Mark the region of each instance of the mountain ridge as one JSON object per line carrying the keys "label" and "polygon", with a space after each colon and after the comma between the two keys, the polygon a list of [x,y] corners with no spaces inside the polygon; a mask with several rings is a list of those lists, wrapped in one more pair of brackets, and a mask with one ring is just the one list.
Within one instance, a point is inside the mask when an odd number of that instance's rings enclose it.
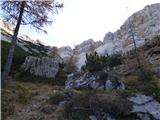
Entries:
{"label": "mountain ridge", "polygon": [[[94,41],[93,39],[89,39],[84,41],[80,44],[76,45],[73,49],[69,46],[65,46],[58,48],[59,52],[58,52],[61,57],[65,59],[66,58],[73,54],[73,52],[76,48],[76,53],[79,57],[79,59],[77,63],[76,64],[79,69],[84,65],[85,61],[85,55],[89,50],[91,47],[95,47],[95,51],[99,54],[101,55],[112,54],[118,52],[122,52],[124,53],[134,48],[133,43],[130,31],[130,24],[132,24],[132,32],[133,30],[135,41],[136,39],[137,47],[144,45],[145,39],[153,37],[156,35],[160,35],[160,12],[159,14],[160,8],[160,3],[156,3],[154,4],[148,5],[143,8],[143,9],[132,14],[122,25],[118,30],[112,33],[113,32],[109,32],[105,34],[103,41]],[[38,44],[28,36],[20,35],[20,39],[21,39],[32,42],[34,44]],[[2,21],[1,23],[1,27],[4,28],[5,28],[5,24],[4,26]],[[50,48],[52,47],[48,46],[48,52],[52,49]],[[13,31],[9,31],[9,28],[8,30],[10,34]],[[13,25],[11,25],[12,30],[13,29]],[[3,38],[3,35],[0,37]],[[27,48],[21,47],[25,49]]]}

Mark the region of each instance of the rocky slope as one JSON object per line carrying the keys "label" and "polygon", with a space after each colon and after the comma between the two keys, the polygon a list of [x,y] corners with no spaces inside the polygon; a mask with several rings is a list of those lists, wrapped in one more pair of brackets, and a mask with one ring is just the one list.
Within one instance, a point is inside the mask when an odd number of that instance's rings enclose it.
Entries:
{"label": "rocky slope", "polygon": [[[143,9],[135,13],[127,19],[124,23],[120,28],[120,29],[113,33],[109,32],[104,37],[102,45],[96,48],[96,51],[100,54],[105,55],[106,53],[111,54],[117,52],[125,52],[130,50],[133,49],[132,33],[130,32],[133,32],[134,34],[134,38],[137,44],[137,46],[142,46],[144,43],[146,38],[151,38],[156,35],[160,35],[160,12],[159,14],[160,8],[160,3],[156,3],[158,4],[149,5],[147,6]],[[77,64],[79,67],[79,68],[84,64],[85,60],[85,51],[84,51],[79,55],[80,57],[80,59]],[[132,31],[131,31],[130,24],[132,27]],[[84,46],[83,44],[78,45],[80,46]],[[85,46],[89,46],[90,45],[85,45]]]}

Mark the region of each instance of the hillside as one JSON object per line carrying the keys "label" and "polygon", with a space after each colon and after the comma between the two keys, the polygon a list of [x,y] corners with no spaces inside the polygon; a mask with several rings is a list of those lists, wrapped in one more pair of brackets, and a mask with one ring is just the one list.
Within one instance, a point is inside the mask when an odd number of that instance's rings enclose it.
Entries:
{"label": "hillside", "polygon": [[[149,5],[143,9],[135,13],[126,20],[119,30],[113,33],[110,32],[105,35],[103,42],[90,39],[78,45],[77,44],[73,50],[70,46],[66,46],[59,48],[46,46],[39,42],[36,42],[28,37],[19,37],[17,41],[11,72],[8,78],[8,82],[6,86],[2,87],[2,118],[5,120],[160,120],[160,26],[160,5],[158,2],[157,4]],[[1,30],[1,51],[2,65],[1,72],[3,72],[3,68],[11,41],[12,36],[11,31],[8,31],[2,27]],[[133,42],[133,37],[130,32],[130,21],[133,26],[134,33],[134,37],[136,41],[137,48],[135,52]]]}

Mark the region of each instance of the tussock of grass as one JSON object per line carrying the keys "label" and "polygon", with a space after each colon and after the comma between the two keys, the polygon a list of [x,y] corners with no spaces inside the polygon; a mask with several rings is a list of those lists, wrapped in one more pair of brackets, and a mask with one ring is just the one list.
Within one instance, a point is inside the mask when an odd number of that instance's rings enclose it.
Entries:
{"label": "tussock of grass", "polygon": [[15,114],[15,108],[16,104],[27,104],[31,98],[32,95],[30,91],[24,86],[19,83],[13,82],[9,82],[8,85],[3,88],[2,89],[2,95],[1,93],[2,97],[1,95],[2,101],[2,117],[4,120],[7,116]]}
{"label": "tussock of grass", "polygon": [[63,113],[63,117],[68,119],[71,120],[87,120],[89,115],[93,114],[97,115],[99,114],[103,116],[104,113],[108,113],[112,116],[116,117],[117,118],[123,118],[123,116],[128,114],[128,112],[132,109],[131,104],[130,102],[121,96],[120,92],[112,91],[91,91],[88,90],[84,91],[84,90],[76,94],[66,103],[64,112]]}

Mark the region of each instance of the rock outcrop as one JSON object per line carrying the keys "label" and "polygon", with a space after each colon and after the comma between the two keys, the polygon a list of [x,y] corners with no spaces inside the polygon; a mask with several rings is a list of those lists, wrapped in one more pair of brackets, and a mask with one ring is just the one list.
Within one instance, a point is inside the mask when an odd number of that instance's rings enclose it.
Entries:
{"label": "rock outcrop", "polygon": [[125,87],[123,83],[120,79],[118,75],[112,72],[98,71],[100,72],[90,73],[77,73],[68,75],[67,79],[65,83],[65,88],[68,89],[74,89],[72,88],[79,89],[83,88],[96,89],[111,89],[109,90],[114,89],[125,89]]}
{"label": "rock outcrop", "polygon": [[[136,94],[133,96],[128,98],[128,100],[132,102],[133,108],[132,113],[141,113],[151,115],[154,119],[159,120],[160,118],[160,103],[153,99],[152,97],[141,94]],[[146,118],[142,120],[147,120],[148,117],[148,120],[152,120],[151,119],[151,118],[149,119],[149,115],[147,118],[143,117]]]}
{"label": "rock outcrop", "polygon": [[55,59],[47,57],[39,57],[27,56],[23,65],[22,64],[22,69],[23,67],[24,71],[28,71],[31,74],[37,76],[47,77],[50,78],[54,78],[57,73],[59,69],[59,64]]}
{"label": "rock outcrop", "polygon": [[[131,102],[132,110],[128,110],[128,114],[125,115],[127,116],[123,116],[125,119],[126,120],[126,118],[128,118],[127,120],[131,119],[132,120],[160,120],[160,103],[155,100],[150,96],[147,96],[143,94],[138,93],[136,94],[135,94],[127,98],[124,99],[128,99],[129,102]],[[119,119],[115,119],[114,116],[110,117],[112,116],[108,113],[103,113],[105,114],[104,116],[90,115],[89,118],[91,120],[100,120],[97,118],[101,118],[107,120],[117,120]]]}
{"label": "rock outcrop", "polygon": [[73,52],[72,48],[68,46],[63,46],[65,47],[60,47],[58,50],[58,54],[65,60],[66,60],[71,56],[69,55],[73,54]]}
{"label": "rock outcrop", "polygon": [[[103,42],[105,44],[96,50],[100,53],[106,52],[104,51],[107,50],[109,54],[113,53],[116,51],[120,51],[125,52],[130,50],[134,48],[133,44],[131,32],[132,32],[134,33],[134,38],[137,44],[137,46],[139,46],[143,45],[146,38],[151,38],[154,36],[160,35],[160,12],[159,14],[160,8],[160,3],[156,3],[158,4],[149,5],[147,6],[143,9],[135,13],[127,19],[124,23],[120,28],[120,29],[113,33],[110,32],[105,35],[103,41]],[[113,46],[111,47],[106,47],[105,50],[101,50],[103,46],[104,48],[107,44],[111,44]],[[131,27],[132,27],[132,31],[131,31]]]}
{"label": "rock outcrop", "polygon": [[[126,20],[119,30],[115,31],[114,33],[108,32],[104,37],[103,42],[100,46],[96,48],[97,53],[101,55],[112,54],[113,54],[117,52],[122,52],[124,53],[134,48],[133,41],[131,33],[132,32],[134,33],[134,38],[138,47],[144,45],[146,37],[147,38],[151,38],[155,36],[160,35],[160,3],[156,3],[158,4],[149,5],[147,6],[143,9],[135,13]],[[78,65],[78,69],[79,68],[85,64],[85,52],[84,52],[79,55],[80,57],[80,58],[77,65]],[[131,32],[130,24],[132,26],[132,30]]]}
{"label": "rock outcrop", "polygon": [[95,47],[95,49],[101,46],[102,45],[104,44],[100,41],[96,41],[96,43],[93,39],[89,39],[87,40],[86,40],[80,44],[75,46],[75,48],[78,53],[79,54],[84,52],[87,53],[91,47]]}

